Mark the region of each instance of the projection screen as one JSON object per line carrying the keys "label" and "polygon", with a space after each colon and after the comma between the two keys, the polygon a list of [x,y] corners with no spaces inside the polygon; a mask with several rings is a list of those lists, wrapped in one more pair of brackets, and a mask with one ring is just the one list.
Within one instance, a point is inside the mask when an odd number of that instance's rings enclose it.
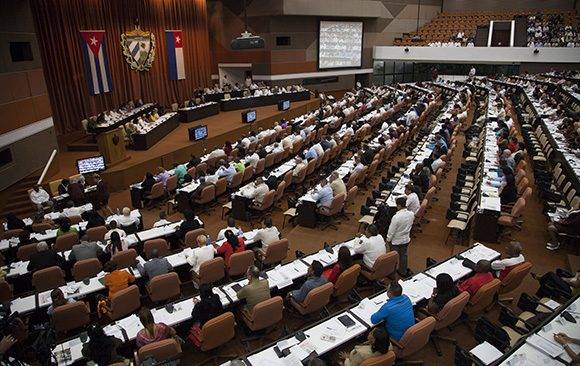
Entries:
{"label": "projection screen", "polygon": [[341,21],[333,21],[321,20],[319,26],[318,69],[330,69],[356,67],[362,67],[363,22]]}

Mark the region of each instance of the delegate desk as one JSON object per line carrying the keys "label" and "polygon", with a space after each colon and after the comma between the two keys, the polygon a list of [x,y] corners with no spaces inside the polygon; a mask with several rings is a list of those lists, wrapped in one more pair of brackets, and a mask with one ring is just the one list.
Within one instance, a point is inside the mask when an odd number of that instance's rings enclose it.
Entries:
{"label": "delegate desk", "polygon": [[298,92],[291,92],[276,94],[261,96],[255,96],[243,97],[228,99],[222,99],[220,102],[220,107],[222,111],[228,111],[253,108],[263,106],[272,105],[284,100],[288,100],[292,102],[310,100],[310,92],[306,90]]}
{"label": "delegate desk", "polygon": [[129,113],[122,116],[118,119],[110,122],[100,123],[95,126],[88,126],[88,132],[95,134],[100,134],[100,133],[116,129],[120,126],[123,125],[140,116],[150,112],[157,107],[157,103],[147,103],[130,111]]}
{"label": "delegate desk", "polygon": [[163,139],[168,134],[179,126],[179,117],[177,113],[172,112],[160,117],[160,119],[165,118],[162,122],[156,121],[157,125],[145,133],[140,134],[136,133],[132,135],[132,148],[135,150],[147,150]]}
{"label": "delegate desk", "polygon": [[231,98],[236,98],[243,97],[244,91],[246,90],[235,90],[237,91],[224,92],[214,93],[204,94],[202,99],[206,102],[219,102],[224,99],[226,94],[229,94]]}
{"label": "delegate desk", "polygon": [[190,107],[181,108],[177,111],[179,115],[179,122],[186,123],[209,117],[210,116],[219,114],[220,108],[219,103],[215,102],[209,102]]}
{"label": "delegate desk", "polygon": [[[84,192],[85,202],[91,203],[96,206],[98,199],[97,185],[85,186]],[[52,199],[55,205],[55,210],[62,210],[65,208],[70,196],[68,193],[63,193],[65,194],[53,196]]]}

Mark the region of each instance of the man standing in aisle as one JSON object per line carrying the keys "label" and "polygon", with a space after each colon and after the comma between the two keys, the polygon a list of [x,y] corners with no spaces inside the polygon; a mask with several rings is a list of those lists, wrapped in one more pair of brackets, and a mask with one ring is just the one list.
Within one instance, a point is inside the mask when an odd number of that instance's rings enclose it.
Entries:
{"label": "man standing in aisle", "polygon": [[399,255],[399,268],[398,272],[401,276],[405,277],[409,276],[407,252],[410,241],[410,233],[414,220],[414,213],[406,208],[406,197],[404,196],[396,198],[397,212],[393,217],[389,226],[387,237],[387,241],[393,250],[397,251]]}

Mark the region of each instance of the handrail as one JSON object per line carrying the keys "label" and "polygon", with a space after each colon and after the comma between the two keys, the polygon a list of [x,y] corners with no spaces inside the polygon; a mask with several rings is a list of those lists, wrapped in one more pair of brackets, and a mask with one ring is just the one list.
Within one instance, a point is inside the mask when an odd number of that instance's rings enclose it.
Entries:
{"label": "handrail", "polygon": [[57,149],[54,149],[47,163],[46,164],[42,173],[38,180],[37,185],[40,185],[44,178],[48,170],[48,169],[52,163],[53,160],[56,155],[57,151]]}

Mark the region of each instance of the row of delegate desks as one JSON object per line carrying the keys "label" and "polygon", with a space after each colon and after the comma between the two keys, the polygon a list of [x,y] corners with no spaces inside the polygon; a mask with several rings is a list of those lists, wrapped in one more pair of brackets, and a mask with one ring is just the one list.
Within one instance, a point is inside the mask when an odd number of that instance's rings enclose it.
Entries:
{"label": "row of delegate desks", "polygon": [[88,132],[96,134],[100,134],[100,133],[113,130],[131,121],[132,120],[150,112],[158,106],[156,103],[148,103],[138,107],[137,107],[130,112],[119,119],[110,124],[104,125],[99,125],[92,127],[88,127]]}
{"label": "row of delegate desks", "polygon": [[219,114],[220,108],[219,103],[215,102],[209,102],[202,104],[191,107],[186,107],[178,109],[179,121],[183,123],[187,123],[206,118],[210,116]]}
{"label": "row of delegate desks", "polygon": [[224,99],[220,100],[220,107],[222,111],[229,111],[242,109],[246,109],[276,104],[281,101],[288,100],[292,102],[310,100],[310,92],[307,90],[297,92],[291,92],[260,96],[238,97],[239,98]]}
{"label": "row of delegate desks", "polygon": [[[321,355],[363,334],[371,328],[370,316],[381,307],[388,298],[385,290],[346,310],[342,311],[307,328],[303,332],[307,339],[295,345],[312,352],[294,350],[294,354],[302,361],[314,355]],[[499,257],[499,253],[480,244],[476,244],[458,255],[434,266],[404,281],[400,281],[403,287],[403,293],[410,297],[414,305],[431,297],[435,283],[435,277],[438,273],[447,272],[456,281],[470,274],[471,270],[463,266],[461,258],[466,258],[476,262],[481,259],[493,260]],[[284,294],[291,289],[297,288],[307,278],[308,266],[315,260],[320,261],[325,268],[337,263],[339,249],[345,245],[354,257],[354,246],[356,238],[333,246],[330,251],[323,249],[315,253],[267,271],[262,276],[267,278],[273,295]],[[194,297],[177,300],[169,306],[162,306],[151,310],[156,322],[162,322],[170,326],[177,326],[191,319],[191,312],[195,305],[193,299],[199,299],[199,295]],[[104,327],[105,333],[116,337],[126,342],[132,342],[142,327],[137,315],[133,314]],[[268,364],[277,365],[285,364],[274,350],[278,343],[273,343],[241,359],[249,366],[259,366]],[[236,296],[236,287],[247,285],[247,279],[243,279],[212,289],[220,298],[225,311],[240,304],[240,300]],[[71,364],[82,361],[82,344],[88,340],[84,335],[75,337],[56,346],[53,352],[70,352],[72,359],[59,365]],[[355,322],[355,326],[340,328],[341,323],[337,322],[338,318],[345,315]],[[336,340],[331,342],[320,339],[331,330]],[[283,339],[288,344],[293,343],[297,332]]]}
{"label": "row of delegate desks", "polygon": [[166,120],[156,126],[152,129],[145,133],[141,134],[137,133],[132,135],[132,148],[135,150],[147,150],[153,146],[160,141],[172,131],[179,126],[179,115],[176,113],[170,113]]}

